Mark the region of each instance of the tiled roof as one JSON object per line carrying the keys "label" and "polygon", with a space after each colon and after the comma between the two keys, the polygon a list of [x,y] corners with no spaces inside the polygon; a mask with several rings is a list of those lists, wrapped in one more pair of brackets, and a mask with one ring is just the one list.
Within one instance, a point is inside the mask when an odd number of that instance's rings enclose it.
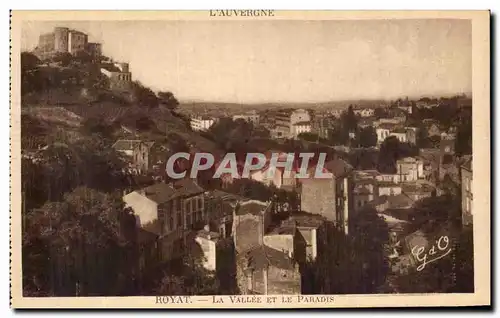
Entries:
{"label": "tiled roof", "polygon": [[265,202],[254,200],[248,200],[250,201],[242,202],[236,212],[237,215],[253,214],[254,215],[261,215],[266,208],[267,208],[269,204]]}
{"label": "tiled roof", "polygon": [[336,177],[344,176],[353,170],[353,167],[343,160],[342,159],[336,158],[325,163],[325,168],[330,172]]}
{"label": "tiled roof", "polygon": [[295,268],[293,259],[290,258],[288,254],[269,247],[264,245],[261,245],[246,252],[246,256],[248,260],[248,267],[255,269],[263,269],[272,266],[279,268],[284,269],[290,270]]}
{"label": "tiled roof", "polygon": [[186,197],[195,195],[204,192],[203,188],[196,184],[193,180],[186,178],[187,179],[182,179],[172,183],[167,184],[163,183],[158,183],[143,189],[144,195],[157,203],[163,203],[171,200],[178,197]]}

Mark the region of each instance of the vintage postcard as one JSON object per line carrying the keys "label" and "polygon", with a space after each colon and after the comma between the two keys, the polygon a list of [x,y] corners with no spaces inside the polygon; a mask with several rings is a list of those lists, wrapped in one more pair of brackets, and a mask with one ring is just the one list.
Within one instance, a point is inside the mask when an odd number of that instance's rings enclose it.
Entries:
{"label": "vintage postcard", "polygon": [[331,11],[209,10],[203,11],[13,11],[11,15],[11,307],[20,308],[326,308],[373,307],[490,306],[490,13],[486,11]]}

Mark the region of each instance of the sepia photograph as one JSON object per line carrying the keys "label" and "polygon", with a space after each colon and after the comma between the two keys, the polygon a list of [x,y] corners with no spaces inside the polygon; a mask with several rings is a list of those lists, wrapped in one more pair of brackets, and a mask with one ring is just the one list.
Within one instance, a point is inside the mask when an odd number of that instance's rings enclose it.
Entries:
{"label": "sepia photograph", "polygon": [[[333,307],[374,306],[399,306],[413,302],[415,306],[488,305],[490,292],[489,121],[489,11],[439,12],[348,13],[288,12],[269,10],[209,10],[205,11],[131,15],[93,12],[13,12],[12,22],[11,183],[11,236],[13,296],[20,308],[28,300],[54,308],[68,299],[101,299],[91,306],[107,307],[107,298],[136,307]],[[370,296],[349,302],[349,297]]]}

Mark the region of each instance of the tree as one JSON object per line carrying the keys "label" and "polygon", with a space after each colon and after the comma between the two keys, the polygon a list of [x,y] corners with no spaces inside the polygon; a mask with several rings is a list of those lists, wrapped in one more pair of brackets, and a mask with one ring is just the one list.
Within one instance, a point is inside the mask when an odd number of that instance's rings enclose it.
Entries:
{"label": "tree", "polygon": [[157,95],[158,96],[159,104],[160,104],[172,110],[176,109],[179,105],[179,103],[172,92],[164,92],[160,91]]}
{"label": "tree", "polygon": [[396,168],[396,162],[400,156],[399,152],[400,148],[400,143],[398,139],[393,136],[389,136],[391,137],[387,137],[381,145],[379,154],[378,163],[378,170],[383,173],[396,173],[397,169]]}
{"label": "tree", "polygon": [[144,86],[139,82],[135,80],[132,84],[132,90],[134,97],[135,101],[142,107],[151,108],[157,107],[159,103],[158,98],[154,92],[150,89]]}
{"label": "tree", "polygon": [[374,109],[374,117],[378,119],[382,118],[386,118],[388,115],[387,110],[385,108],[379,107]]}
{"label": "tree", "polygon": [[376,146],[377,142],[377,135],[375,130],[372,126],[368,126],[368,127],[360,129],[359,138],[359,146],[367,148]]}
{"label": "tree", "polygon": [[319,140],[319,136],[317,134],[308,132],[305,132],[298,135],[299,140],[300,139],[311,142],[317,142]]}
{"label": "tree", "polygon": [[57,53],[52,59],[53,62],[60,63],[62,67],[63,66],[68,66],[71,62],[73,59],[73,55],[72,57],[71,53],[65,52],[63,53]]}
{"label": "tree", "polygon": [[472,154],[472,120],[468,119],[459,124],[455,141],[455,150],[456,154],[461,156],[463,155]]}
{"label": "tree", "polygon": [[24,95],[31,92],[41,90],[43,86],[41,73],[38,67],[42,62],[33,54],[29,52],[21,52],[21,94]]}
{"label": "tree", "polygon": [[116,123],[115,125],[107,123],[104,119],[95,117],[91,117],[84,120],[81,127],[81,131],[89,135],[96,134],[101,138],[108,139],[112,138],[114,133],[118,127],[116,127]]}
{"label": "tree", "polygon": [[[126,255],[133,250],[131,238],[133,234],[124,230],[129,228],[128,224],[136,224],[131,211],[125,208],[120,197],[105,194],[82,186],[67,194],[61,202],[48,202],[40,209],[30,211],[26,219],[26,230],[23,235],[23,253],[26,257],[23,263],[23,288],[26,294],[39,294],[59,296],[121,295],[133,286],[131,278],[135,264],[127,260]],[[123,281],[120,277],[130,277],[128,282]]]}
{"label": "tree", "polygon": [[354,234],[347,236],[343,234],[333,223],[326,221],[323,242],[318,248],[318,258],[314,261],[309,261],[305,266],[303,284],[303,294],[363,294],[375,292],[385,280],[388,268],[384,249],[389,239],[387,226],[384,220],[379,217],[374,209],[368,207],[354,216],[349,222],[349,231]]}

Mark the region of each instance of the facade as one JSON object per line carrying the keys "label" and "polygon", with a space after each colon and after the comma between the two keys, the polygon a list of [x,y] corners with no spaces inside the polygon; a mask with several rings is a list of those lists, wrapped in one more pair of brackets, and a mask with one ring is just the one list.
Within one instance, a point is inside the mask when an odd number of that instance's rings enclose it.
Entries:
{"label": "facade", "polygon": [[129,193],[122,198],[126,206],[132,208],[136,217],[138,225],[143,229],[158,235],[159,249],[159,253],[161,261],[166,261],[180,257],[185,251],[187,235],[200,224],[205,224],[206,216],[204,210],[203,189],[190,179],[182,179],[170,184],[160,183]]}
{"label": "facade", "polygon": [[377,183],[378,192],[378,196],[391,196],[398,195],[402,193],[402,189],[401,185],[393,182],[379,181]]}
{"label": "facade", "polygon": [[462,200],[462,226],[469,226],[473,224],[473,214],[472,209],[473,203],[473,194],[472,187],[473,183],[472,162],[472,158],[467,161],[461,166],[461,190],[462,196],[461,194]]}
{"label": "facade", "polygon": [[279,111],[274,114],[274,125],[271,130],[271,134],[273,138],[288,138],[286,139],[295,138],[301,132],[311,132],[311,117],[308,111],[303,109],[297,109],[293,110],[287,109]]}
{"label": "facade", "polygon": [[396,137],[401,143],[406,143],[407,141],[407,131],[403,128],[397,128],[393,130],[392,130],[389,135],[392,136]]}
{"label": "facade", "polygon": [[309,122],[297,122],[299,123],[295,123],[292,127],[292,132],[293,136],[295,139],[302,133],[307,133],[311,132],[311,123]]}
{"label": "facade", "polygon": [[129,71],[129,67],[128,63],[116,63],[112,64],[101,64],[101,73],[105,75],[109,80],[109,89],[115,91],[126,91],[130,90],[132,81],[132,75]]}
{"label": "facade", "polygon": [[407,142],[413,145],[417,145],[416,144],[418,128],[414,127],[405,127],[406,137],[406,142]]}
{"label": "facade", "polygon": [[192,130],[197,131],[205,131],[209,129],[215,122],[215,120],[211,118],[205,117],[193,117],[195,118],[191,118],[191,122],[190,123]]}
{"label": "facade", "polygon": [[355,115],[359,116],[363,118],[370,117],[374,116],[375,112],[376,111],[372,108],[365,108],[363,109],[355,109],[354,111]]}
{"label": "facade", "polygon": [[239,119],[245,120],[245,121],[253,123],[254,127],[255,126],[259,125],[259,121],[260,117],[258,113],[256,111],[252,111],[247,113],[233,116],[233,121],[235,121]]}
{"label": "facade", "polygon": [[166,156],[166,149],[152,141],[145,142],[141,142],[133,148],[133,163],[134,167],[138,172],[140,174],[145,174],[152,171],[155,167],[157,165],[164,163]]}
{"label": "facade", "polygon": [[194,241],[201,250],[200,253],[202,257],[202,265],[206,270],[211,271],[217,271],[217,259],[221,249],[221,237],[219,233],[211,231],[208,225],[205,228],[197,232],[196,236]]}
{"label": "facade", "polygon": [[391,131],[395,128],[395,125],[393,124],[381,124],[375,129],[377,136],[377,144],[379,145],[383,143],[385,139],[389,137],[391,135]]}
{"label": "facade", "polygon": [[409,157],[397,160],[396,164],[397,168],[397,173],[398,177],[396,182],[413,182],[418,180],[425,179],[424,170],[424,162],[421,158],[417,157]]}
{"label": "facade", "polygon": [[[333,174],[333,178],[329,179],[323,178],[313,178],[301,179],[301,207],[304,212],[320,215],[337,225],[345,234],[348,234],[349,214],[353,209],[352,169],[350,165],[341,159],[336,158],[325,164],[325,170]],[[315,166],[309,170],[309,175],[314,175]]]}
{"label": "facade", "polygon": [[141,142],[141,140],[129,140],[121,139],[114,142],[116,143],[112,145],[112,148],[128,157],[133,157],[135,147],[139,145]]}
{"label": "facade", "polygon": [[236,278],[239,289],[242,294],[301,294],[301,279],[298,261],[296,259],[299,238],[297,231],[288,229],[284,232],[270,233],[272,222],[272,204],[253,200],[241,203],[234,213],[233,236],[236,253]]}

